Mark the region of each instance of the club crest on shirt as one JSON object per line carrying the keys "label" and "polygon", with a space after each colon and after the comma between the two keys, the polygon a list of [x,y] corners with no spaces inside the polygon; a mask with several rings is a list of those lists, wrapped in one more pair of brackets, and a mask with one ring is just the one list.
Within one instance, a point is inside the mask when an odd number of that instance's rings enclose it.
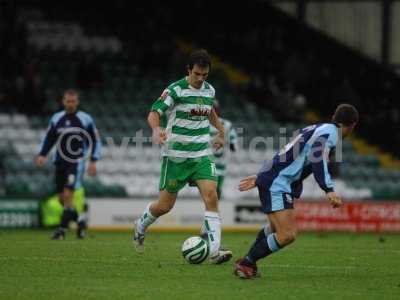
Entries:
{"label": "club crest on shirt", "polygon": [[197,98],[196,101],[197,104],[200,105],[204,105],[205,103],[203,99],[201,98]]}
{"label": "club crest on shirt", "polygon": [[285,198],[286,202],[291,203],[289,204],[293,203],[293,199],[291,195],[287,194],[285,194]]}
{"label": "club crest on shirt", "polygon": [[161,95],[160,98],[163,102],[166,98],[167,98],[169,94],[169,90],[167,89],[165,89]]}
{"label": "club crest on shirt", "polygon": [[170,179],[168,183],[170,187],[171,187],[175,188],[177,185],[177,180],[175,179]]}

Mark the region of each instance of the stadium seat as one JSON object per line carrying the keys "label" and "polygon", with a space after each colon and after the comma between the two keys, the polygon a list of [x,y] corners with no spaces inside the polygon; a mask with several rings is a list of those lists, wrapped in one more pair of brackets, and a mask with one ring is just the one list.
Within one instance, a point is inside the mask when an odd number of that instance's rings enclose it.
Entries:
{"label": "stadium seat", "polygon": [[11,122],[11,116],[8,114],[0,114],[0,127],[2,128],[9,125]]}

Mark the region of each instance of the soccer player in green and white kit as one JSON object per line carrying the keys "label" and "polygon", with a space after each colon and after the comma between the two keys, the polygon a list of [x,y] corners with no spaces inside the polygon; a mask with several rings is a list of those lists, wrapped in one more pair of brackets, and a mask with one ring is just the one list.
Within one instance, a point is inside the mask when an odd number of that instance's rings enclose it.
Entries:
{"label": "soccer player in green and white kit", "polygon": [[[173,208],[179,191],[189,182],[194,182],[197,186],[205,205],[204,227],[207,233],[210,250],[210,262],[216,264],[224,263],[230,260],[232,256],[232,251],[220,249],[221,237],[221,221],[218,211],[217,178],[215,163],[210,158],[212,151],[210,143],[210,124],[217,128],[218,132],[211,145],[216,149],[223,147],[225,135],[224,129],[213,106],[215,95],[215,90],[209,83],[205,81],[209,73],[211,65],[211,59],[206,50],[199,50],[191,53],[188,64],[188,76],[170,85],[153,105],[148,117],[148,122],[153,132],[153,139],[155,143],[162,145],[162,162],[159,189],[159,199],[149,204],[135,224],[133,240],[138,252],[143,252],[144,246],[145,230],[159,217],[167,213]],[[161,128],[160,117],[166,121],[165,128]]]}
{"label": "soccer player in green and white kit", "polygon": [[[217,188],[218,199],[221,199],[222,195],[222,189],[225,175],[226,171],[226,152],[224,148],[222,148],[213,150],[213,160],[216,166],[216,172],[218,177]],[[220,117],[219,119],[223,126],[226,134],[226,145],[227,143],[231,151],[236,151],[237,147],[237,134],[235,129],[230,121],[226,119]],[[210,132],[211,138],[217,136],[218,130],[214,127],[210,125]],[[214,101],[214,108],[219,116],[219,105],[218,101]]]}

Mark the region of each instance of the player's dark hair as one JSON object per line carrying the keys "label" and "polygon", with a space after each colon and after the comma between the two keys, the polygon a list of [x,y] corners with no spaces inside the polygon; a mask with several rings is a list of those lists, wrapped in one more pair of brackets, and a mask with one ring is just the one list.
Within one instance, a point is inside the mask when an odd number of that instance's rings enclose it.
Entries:
{"label": "player's dark hair", "polygon": [[357,110],[353,105],[349,104],[340,104],[336,109],[331,121],[337,124],[341,123],[345,126],[350,126],[358,122],[359,118],[359,114]]}
{"label": "player's dark hair", "polygon": [[211,68],[211,57],[208,52],[204,49],[200,49],[195,51],[190,54],[188,63],[188,67],[191,71],[193,69],[194,65],[197,65],[202,68],[209,67]]}
{"label": "player's dark hair", "polygon": [[79,94],[77,90],[72,89],[68,89],[64,91],[63,96],[64,97],[68,95],[71,95],[79,97]]}

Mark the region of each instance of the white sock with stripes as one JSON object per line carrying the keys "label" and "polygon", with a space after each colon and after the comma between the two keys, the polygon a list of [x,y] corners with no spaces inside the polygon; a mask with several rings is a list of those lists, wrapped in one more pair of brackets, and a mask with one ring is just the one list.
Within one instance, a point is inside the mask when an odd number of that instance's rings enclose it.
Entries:
{"label": "white sock with stripes", "polygon": [[208,240],[208,236],[207,231],[205,226],[205,222],[203,222],[200,229],[200,236],[205,239],[207,238]]}
{"label": "white sock with stripes", "polygon": [[138,231],[142,234],[146,231],[147,227],[154,223],[157,219],[157,217],[153,216],[150,211],[150,209],[151,203],[149,203],[142,214],[139,220],[138,219],[137,227]]}
{"label": "white sock with stripes", "polygon": [[82,222],[87,223],[88,217],[87,213],[85,212],[81,212],[78,217],[78,218],[77,222],[80,223]]}
{"label": "white sock with stripes", "polygon": [[219,250],[221,241],[221,220],[218,213],[216,212],[206,211],[205,213],[204,224],[204,228],[207,233],[208,237],[208,240],[210,248],[210,256],[212,256],[216,254]]}

